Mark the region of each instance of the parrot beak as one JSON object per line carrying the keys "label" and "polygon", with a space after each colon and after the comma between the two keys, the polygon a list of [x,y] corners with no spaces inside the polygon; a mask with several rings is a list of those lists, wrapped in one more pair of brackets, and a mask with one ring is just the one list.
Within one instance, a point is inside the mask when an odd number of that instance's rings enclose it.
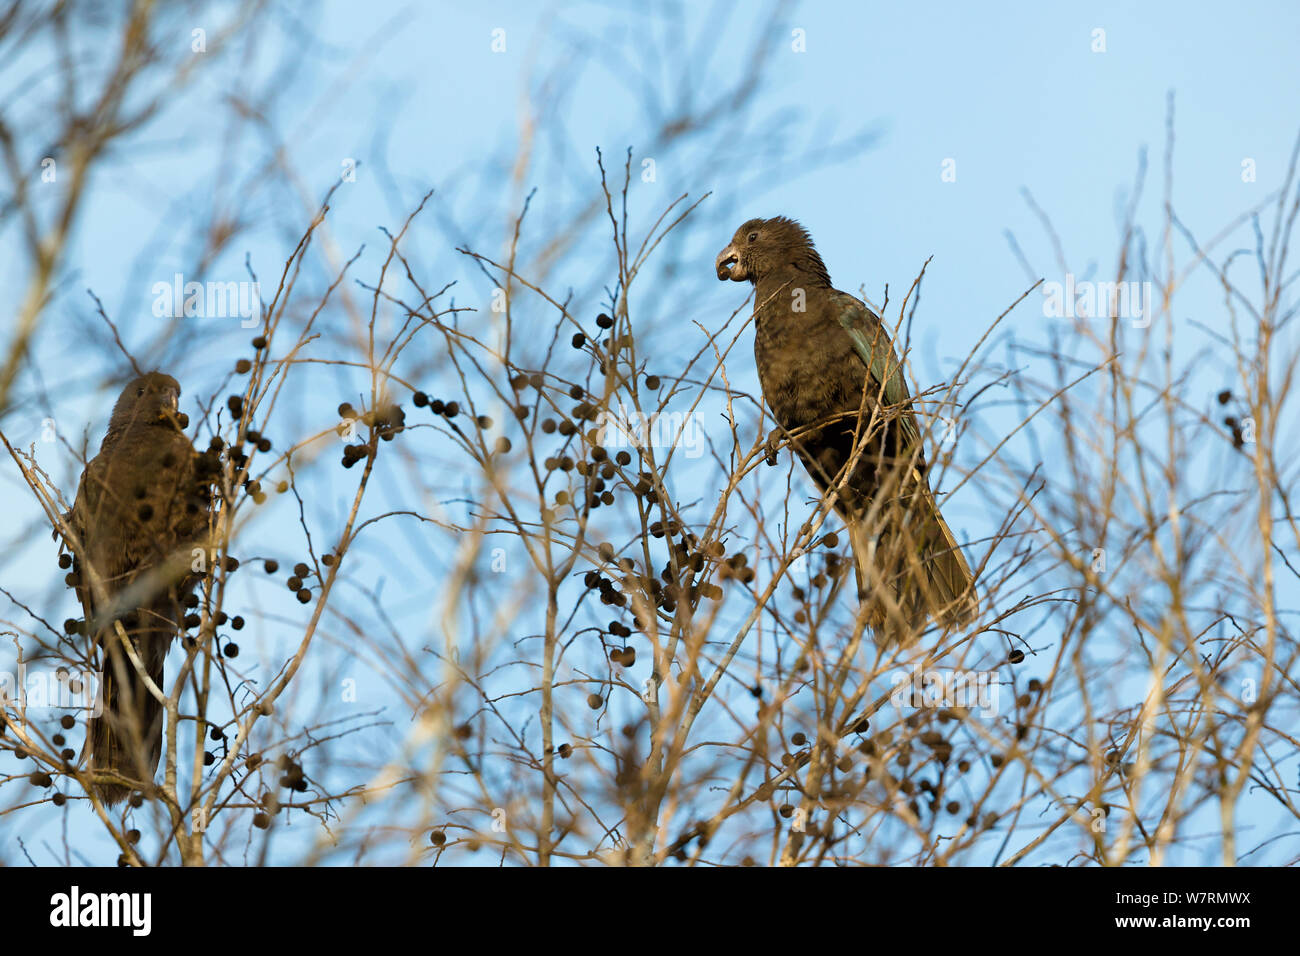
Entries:
{"label": "parrot beak", "polygon": [[720,252],[715,263],[716,274],[719,280],[745,281],[747,275],[741,266],[733,244],[730,244]]}
{"label": "parrot beak", "polygon": [[175,420],[179,410],[179,390],[169,387],[162,391],[161,399],[162,398],[161,408],[159,415],[159,420]]}

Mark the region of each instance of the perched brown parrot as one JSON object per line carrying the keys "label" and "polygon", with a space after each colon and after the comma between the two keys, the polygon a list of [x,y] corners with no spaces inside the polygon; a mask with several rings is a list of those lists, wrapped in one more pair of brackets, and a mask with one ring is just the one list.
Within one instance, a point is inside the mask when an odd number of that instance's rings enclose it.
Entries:
{"label": "perched brown parrot", "polygon": [[746,221],[715,260],[719,280],[750,281],[755,287],[755,356],[764,399],[823,494],[837,488],[836,509],[846,523],[855,557],[859,597],[878,642],[909,643],[933,619],[954,627],[968,622],[978,610],[973,575],[928,486],[921,435],[897,354],[880,318],[857,298],[835,289],[807,231],[791,218],[779,217]]}
{"label": "perched brown parrot", "polygon": [[151,783],[161,755],[164,707],[149,689],[123,647],[116,625],[119,621],[149,679],[163,693],[164,662],[172,640],[184,627],[185,601],[198,581],[191,571],[193,549],[206,539],[210,501],[191,442],[182,431],[177,409],[180,387],[173,377],[154,371],[130,382],[117,399],[98,455],[87,464],[66,522],[80,543],[71,578],[85,615],[86,629],[99,653],[102,712],[88,723],[87,742],[90,770],[97,775],[114,774],[137,783],[96,782],[98,794],[109,806]]}

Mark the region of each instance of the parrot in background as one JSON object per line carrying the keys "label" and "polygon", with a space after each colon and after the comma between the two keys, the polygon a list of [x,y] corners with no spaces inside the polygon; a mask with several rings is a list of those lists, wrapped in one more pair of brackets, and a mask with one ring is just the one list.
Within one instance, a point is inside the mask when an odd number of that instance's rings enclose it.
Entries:
{"label": "parrot in background", "polygon": [[717,278],[754,284],[755,357],[764,400],[823,494],[837,488],[835,508],[846,523],[855,560],[859,598],[878,643],[908,644],[933,620],[955,628],[970,622],[978,611],[974,578],[962,552],[939,511],[928,482],[920,431],[898,357],[881,319],[856,297],[835,289],[808,232],[797,221],[780,217],[745,221],[715,260]]}
{"label": "parrot in background", "polygon": [[115,774],[137,783],[95,782],[95,791],[108,806],[151,784],[162,751],[164,710],[122,647],[115,623],[120,622],[151,682],[162,691],[165,659],[173,638],[184,628],[185,602],[198,582],[191,569],[191,550],[206,538],[211,504],[207,486],[199,479],[198,457],[178,418],[179,385],[173,377],[155,371],[131,381],[118,396],[99,453],[85,466],[72,509],[63,517],[79,543],[70,578],[85,614],[85,631],[99,651],[102,711],[89,721],[86,744],[92,774]]}

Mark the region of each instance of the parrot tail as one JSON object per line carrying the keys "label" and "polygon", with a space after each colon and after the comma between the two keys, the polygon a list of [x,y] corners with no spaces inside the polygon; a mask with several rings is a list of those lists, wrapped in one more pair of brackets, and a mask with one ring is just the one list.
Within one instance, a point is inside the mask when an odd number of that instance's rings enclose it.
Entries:
{"label": "parrot tail", "polygon": [[855,559],[859,600],[867,611],[867,621],[880,645],[905,645],[912,643],[931,620],[954,629],[970,623],[978,613],[978,601],[972,573],[957,542],[939,510],[924,474],[912,468],[907,490],[876,517],[881,532],[872,535],[866,515],[856,516],[847,523]]}
{"label": "parrot tail", "polygon": [[[152,781],[160,759],[163,739],[163,705],[150,691],[120,646],[120,639],[113,630],[104,635],[104,665],[100,676],[101,712],[89,721],[87,737],[90,770],[95,774],[112,774],[139,782],[136,786],[108,782],[94,783],[94,790],[108,807],[119,803],[133,791],[142,789]],[[134,642],[150,678],[157,687],[162,687],[167,642],[151,636]]]}

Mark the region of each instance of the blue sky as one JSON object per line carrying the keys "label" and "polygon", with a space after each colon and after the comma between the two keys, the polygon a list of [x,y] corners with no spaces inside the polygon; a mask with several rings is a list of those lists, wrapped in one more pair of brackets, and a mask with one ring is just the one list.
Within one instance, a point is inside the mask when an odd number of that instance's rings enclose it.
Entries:
{"label": "blue sky", "polygon": [[[701,251],[701,271],[741,217],[781,213],[808,225],[838,285],[880,298],[886,283],[897,292],[934,255],[926,295],[930,311],[920,337],[940,335],[956,356],[1028,283],[1004,236],[1013,231],[1037,273],[1053,278],[1051,247],[1021,191],[1028,190],[1059,230],[1071,270],[1113,269],[1119,211],[1137,172],[1139,149],[1149,147],[1149,167],[1141,220],[1159,210],[1168,93],[1177,96],[1174,201],[1186,225],[1204,239],[1279,186],[1295,131],[1290,121],[1298,80],[1290,47],[1300,16],[1294,4],[1254,4],[1228,12],[1211,4],[1000,5],[994,13],[966,5],[819,4],[792,8],[775,44],[770,110],[791,110],[790,141],[775,146],[793,152],[867,128],[879,133],[874,146],[835,163],[740,193],[745,155],[727,157],[721,168],[659,166],[657,190],[643,190],[633,211],[647,218],[678,192],[715,192],[698,214],[734,207]],[[278,16],[278,44],[301,48],[300,73],[278,116],[306,196],[320,196],[346,158],[359,160],[361,172],[335,202],[334,223],[341,247],[373,240],[376,225],[396,222],[431,187],[437,203],[457,214],[480,199],[457,193],[465,172],[511,156],[527,101],[527,77],[578,28],[613,42],[640,29],[695,38],[701,28],[723,31],[720,51],[701,71],[696,96],[745,68],[752,4],[687,5],[685,27],[659,7],[633,13],[592,5],[541,7],[489,3],[463,7],[374,3],[362,24],[348,4],[325,4],[316,18]],[[219,136],[204,111],[185,107],[151,130],[151,142],[98,182],[73,261],[80,272],[70,300],[83,309],[82,287],[97,289],[110,307],[124,271],[156,237],[161,209],[182,216],[209,195]],[[591,188],[595,147],[617,157],[629,146],[644,156],[646,129],[637,127],[635,86],[610,63],[579,63],[580,81],[562,116],[574,164],[535,179],[537,222]],[[222,276],[240,277],[245,250],[268,269],[304,213],[284,216],[284,195],[270,194],[257,208],[264,226],[224,264]],[[441,272],[474,281],[474,272],[444,246],[427,250]],[[484,248],[496,244],[517,195],[503,188],[501,216]],[[135,283],[117,301],[122,309],[139,310],[144,283]],[[727,306],[731,290],[714,288],[699,315]],[[243,143],[249,168],[262,159],[260,144]],[[495,29],[505,29],[506,52],[490,49]],[[1242,182],[1244,159],[1255,161],[1257,181]],[[955,182],[940,179],[948,160],[955,164]],[[793,52],[794,31],[801,31],[806,52]],[[1094,52],[1096,30],[1104,30],[1105,52]]]}

